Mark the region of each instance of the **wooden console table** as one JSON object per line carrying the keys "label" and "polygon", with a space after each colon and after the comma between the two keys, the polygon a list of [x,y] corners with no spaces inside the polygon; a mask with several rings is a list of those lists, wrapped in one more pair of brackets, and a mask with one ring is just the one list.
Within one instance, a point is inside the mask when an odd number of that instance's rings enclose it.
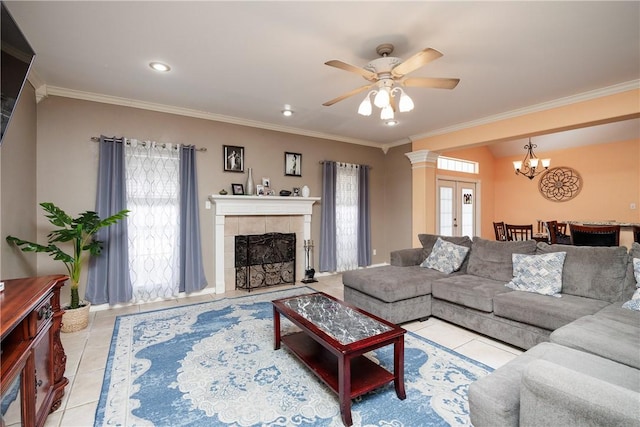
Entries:
{"label": "wooden console table", "polygon": [[60,333],[63,311],[60,306],[60,289],[68,278],[63,274],[38,277],[4,280],[5,288],[0,294],[1,365],[0,370],[0,424],[4,425],[43,426],[48,415],[59,408],[68,380],[64,376],[66,357],[60,338]]}

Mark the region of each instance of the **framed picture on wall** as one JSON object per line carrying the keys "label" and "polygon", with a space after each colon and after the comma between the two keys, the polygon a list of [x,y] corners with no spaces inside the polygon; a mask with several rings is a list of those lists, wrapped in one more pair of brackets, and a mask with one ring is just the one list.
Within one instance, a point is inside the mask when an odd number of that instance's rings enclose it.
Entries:
{"label": "framed picture on wall", "polygon": [[223,157],[224,171],[235,172],[244,173],[244,147],[236,146],[223,145]]}
{"label": "framed picture on wall", "polygon": [[301,162],[302,154],[298,153],[285,152],[285,160],[284,158],[285,166],[285,176],[296,176],[301,177]]}

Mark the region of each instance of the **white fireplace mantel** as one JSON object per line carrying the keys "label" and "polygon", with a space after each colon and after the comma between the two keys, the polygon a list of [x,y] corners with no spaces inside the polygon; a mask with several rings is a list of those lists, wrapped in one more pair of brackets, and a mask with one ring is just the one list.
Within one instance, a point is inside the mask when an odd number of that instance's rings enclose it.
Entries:
{"label": "white fireplace mantel", "polygon": [[305,240],[311,239],[311,227],[312,205],[321,198],[317,197],[296,197],[262,196],[214,195],[210,195],[209,199],[213,206],[214,214],[214,257],[216,293],[225,293],[225,276],[224,272],[225,262],[224,258],[225,254],[225,216],[274,216],[278,215],[295,216],[304,216],[304,227],[303,236]]}

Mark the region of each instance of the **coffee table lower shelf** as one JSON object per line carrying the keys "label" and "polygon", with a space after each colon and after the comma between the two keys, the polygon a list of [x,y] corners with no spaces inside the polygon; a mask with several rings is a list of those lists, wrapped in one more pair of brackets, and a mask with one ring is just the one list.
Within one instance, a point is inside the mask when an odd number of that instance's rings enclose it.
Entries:
{"label": "coffee table lower shelf", "polygon": [[[339,396],[339,375],[338,371],[339,365],[338,357],[303,332],[281,336],[282,343],[319,378]],[[394,375],[390,372],[375,363],[363,355],[351,358],[351,367],[350,390],[345,390],[352,399],[373,390],[394,380]]]}

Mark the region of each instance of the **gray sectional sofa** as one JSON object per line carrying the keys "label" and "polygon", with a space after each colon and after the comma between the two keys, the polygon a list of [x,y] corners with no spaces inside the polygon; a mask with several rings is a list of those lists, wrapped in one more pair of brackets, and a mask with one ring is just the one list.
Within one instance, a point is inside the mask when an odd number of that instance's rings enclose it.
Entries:
{"label": "gray sectional sofa", "polygon": [[[477,238],[456,238],[423,234],[419,236],[423,247],[397,251],[391,254],[391,265],[345,272],[343,278],[345,300],[390,321],[398,323],[434,316],[526,350],[522,355],[469,387],[469,402],[472,422],[475,426],[558,425],[640,425],[640,312],[621,307],[624,302],[630,300],[636,288],[632,258],[640,258],[640,244],[634,243],[630,251],[624,247],[583,247],[532,242],[500,242]],[[510,289],[504,285],[513,278],[512,254],[543,255],[565,252],[561,273],[560,297]],[[448,274],[419,266],[430,255],[437,238],[471,248],[458,271]]]}

